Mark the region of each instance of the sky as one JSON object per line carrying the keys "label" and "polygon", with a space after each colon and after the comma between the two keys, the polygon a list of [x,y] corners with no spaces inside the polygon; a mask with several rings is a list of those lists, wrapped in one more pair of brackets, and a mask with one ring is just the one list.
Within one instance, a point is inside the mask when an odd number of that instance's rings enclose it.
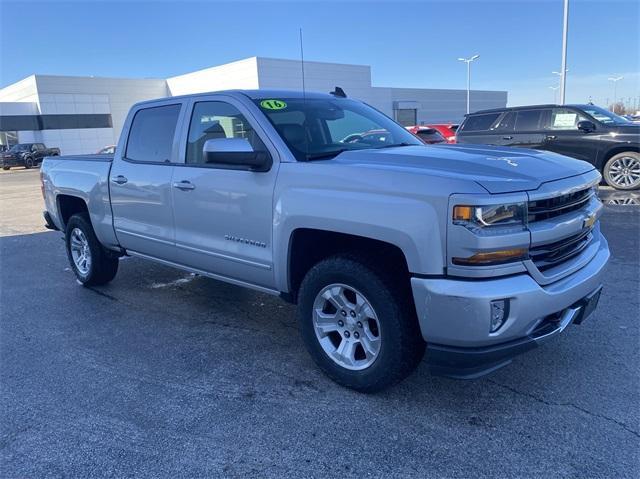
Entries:
{"label": "sky", "polygon": [[[303,27],[305,60],[371,65],[373,86],[440,88],[466,88],[466,66],[456,58],[480,54],[480,58],[472,64],[472,89],[508,90],[510,105],[553,103],[558,77],[550,72],[561,70],[562,0],[442,1],[334,1],[260,2],[118,1],[41,2],[0,0],[0,88],[33,74],[164,78],[248,57],[256,56],[299,59],[299,27]],[[567,102],[595,102],[603,105],[613,99],[614,89],[609,77],[624,76],[617,84],[617,97],[640,103],[640,0],[570,0],[567,89]]]}

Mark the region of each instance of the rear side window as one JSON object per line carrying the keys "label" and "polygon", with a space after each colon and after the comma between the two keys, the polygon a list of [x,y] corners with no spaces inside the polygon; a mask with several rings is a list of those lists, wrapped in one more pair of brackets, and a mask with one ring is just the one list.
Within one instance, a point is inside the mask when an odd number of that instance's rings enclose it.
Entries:
{"label": "rear side window", "polygon": [[416,132],[417,136],[423,140],[428,143],[440,143],[446,141],[444,137],[437,130],[433,129],[423,129]]}
{"label": "rear side window", "polygon": [[461,127],[461,131],[480,131],[489,130],[491,127],[501,114],[501,112],[494,113],[475,115],[468,117]]}
{"label": "rear side window", "polygon": [[523,110],[517,112],[516,124],[515,127],[516,131],[523,131],[538,130],[540,126],[540,122],[543,110]]}
{"label": "rear side window", "polygon": [[141,162],[167,162],[171,161],[172,146],[181,105],[177,104],[141,109],[136,113],[130,129],[125,156],[128,159]]}
{"label": "rear side window", "polygon": [[496,125],[494,129],[500,131],[513,131],[514,129],[516,118],[516,112],[511,111],[506,113],[500,120],[498,124]]}

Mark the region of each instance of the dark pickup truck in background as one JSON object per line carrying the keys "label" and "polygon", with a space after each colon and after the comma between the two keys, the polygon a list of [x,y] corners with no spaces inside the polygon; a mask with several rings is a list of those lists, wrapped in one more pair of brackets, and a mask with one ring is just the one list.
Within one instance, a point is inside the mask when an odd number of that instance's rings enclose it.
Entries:
{"label": "dark pickup truck in background", "polygon": [[40,165],[46,156],[59,156],[60,152],[59,148],[48,148],[42,143],[20,143],[12,146],[8,151],[0,153],[0,165],[4,170],[8,170],[12,167],[18,166],[22,166],[29,169]]}
{"label": "dark pickup truck in background", "polygon": [[640,126],[598,106],[586,104],[587,105],[551,105],[527,106],[479,111],[468,115],[456,133],[457,142],[520,147],[550,151],[592,163],[602,174],[604,179],[608,185],[620,190],[632,190],[640,188]]}

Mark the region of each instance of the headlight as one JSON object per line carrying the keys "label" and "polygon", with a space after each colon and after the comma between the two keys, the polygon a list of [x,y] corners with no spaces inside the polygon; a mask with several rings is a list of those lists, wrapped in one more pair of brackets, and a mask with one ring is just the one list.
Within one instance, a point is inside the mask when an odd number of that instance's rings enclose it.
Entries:
{"label": "headlight", "polygon": [[515,203],[511,204],[507,204],[484,206],[476,206],[458,205],[453,208],[453,224],[462,225],[470,228],[500,226],[507,226],[518,225],[525,226],[527,215],[527,208],[525,203]]}

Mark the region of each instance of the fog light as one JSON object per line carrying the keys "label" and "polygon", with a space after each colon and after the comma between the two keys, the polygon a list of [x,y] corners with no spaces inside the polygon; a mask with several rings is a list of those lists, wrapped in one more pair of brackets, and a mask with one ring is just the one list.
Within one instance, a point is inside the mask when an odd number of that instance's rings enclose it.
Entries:
{"label": "fog light", "polygon": [[508,300],[496,300],[491,302],[491,311],[490,332],[493,333],[497,331],[504,323],[508,315]]}

